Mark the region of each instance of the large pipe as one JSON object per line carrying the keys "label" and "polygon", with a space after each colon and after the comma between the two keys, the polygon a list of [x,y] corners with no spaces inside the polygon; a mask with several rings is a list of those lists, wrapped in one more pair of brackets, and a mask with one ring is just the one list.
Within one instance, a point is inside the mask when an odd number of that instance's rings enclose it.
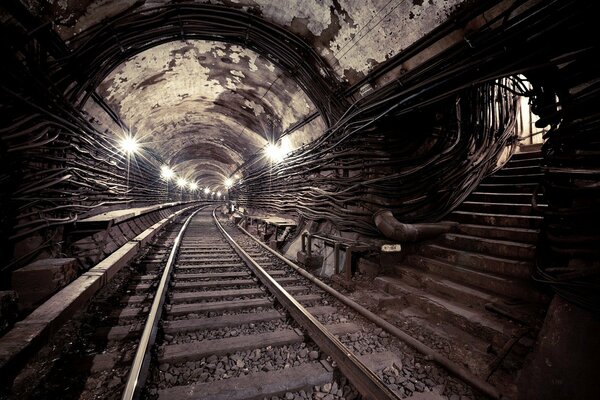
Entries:
{"label": "large pipe", "polygon": [[399,222],[393,215],[391,211],[387,210],[378,210],[373,216],[375,224],[378,229],[385,237],[401,243],[414,242],[433,238],[453,230],[457,223],[444,223],[422,224],[407,224]]}

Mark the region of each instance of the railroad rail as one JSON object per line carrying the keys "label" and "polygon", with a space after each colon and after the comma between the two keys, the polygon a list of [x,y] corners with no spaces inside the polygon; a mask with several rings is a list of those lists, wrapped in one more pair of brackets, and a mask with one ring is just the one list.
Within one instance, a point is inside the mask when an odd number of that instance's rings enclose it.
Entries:
{"label": "railroad rail", "polygon": [[[364,399],[399,399],[397,395],[347,347],[337,337],[361,330],[353,323],[325,324],[319,321],[319,316],[336,313],[335,307],[319,305],[325,293],[314,287],[282,263],[277,263],[257,246],[249,248],[250,240],[242,247],[219,221],[215,213],[204,208],[196,210],[186,220],[174,241],[159,281],[155,283],[156,290],[121,399],[138,399],[144,394],[160,398],[190,398],[217,399],[250,398],[297,392],[332,382],[335,365]],[[282,346],[289,352],[300,354],[302,359],[272,367],[275,372],[244,368],[246,363],[240,356],[234,369],[216,368],[223,355],[247,354],[260,355],[263,348],[271,349]],[[238,331],[227,329],[235,326],[249,326],[248,334],[240,335]],[[268,354],[260,361],[268,370],[272,363]],[[228,379],[220,379],[225,374],[234,375]]]}
{"label": "railroad rail", "polygon": [[[12,391],[19,398],[135,399],[226,399],[271,398],[301,400],[311,398],[342,399],[391,399],[428,391],[460,395],[471,394],[470,389],[431,365],[428,360],[437,360],[435,352],[421,349],[397,331],[376,321],[350,299],[312,276],[254,238],[226,217],[204,207],[184,211],[146,243],[133,261],[121,269],[91,301],[72,329],[61,333],[47,347],[44,354],[57,348],[52,365],[47,363],[47,355],[27,368],[41,377],[32,383],[24,372],[25,380],[19,378]],[[485,385],[480,385],[468,375],[453,373],[492,398],[500,397]],[[425,359],[396,340],[395,335],[424,354]]]}

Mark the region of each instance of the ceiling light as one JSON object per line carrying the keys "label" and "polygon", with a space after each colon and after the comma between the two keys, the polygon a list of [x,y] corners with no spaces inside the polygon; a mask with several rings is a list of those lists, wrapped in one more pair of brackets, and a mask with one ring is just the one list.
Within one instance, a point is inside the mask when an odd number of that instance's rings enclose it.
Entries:
{"label": "ceiling light", "polygon": [[204,190],[204,194],[209,194],[210,190],[208,187],[205,187]]}
{"label": "ceiling light", "polygon": [[161,178],[162,178],[167,181],[174,177],[174,172],[172,168],[171,168],[167,165],[162,165],[161,170]]}
{"label": "ceiling light", "polygon": [[190,182],[188,185],[188,187],[190,191],[194,191],[198,189],[198,184],[195,182]]}
{"label": "ceiling light", "polygon": [[177,181],[177,186],[181,188],[183,188],[187,185],[187,181],[183,178],[178,178]]}
{"label": "ceiling light", "polygon": [[130,155],[136,153],[139,149],[139,144],[136,139],[132,136],[129,135],[120,140],[120,145],[121,149],[126,153]]}
{"label": "ceiling light", "polygon": [[234,181],[233,180],[232,178],[227,178],[226,180],[225,178],[224,184],[227,189],[228,189],[233,186]]}
{"label": "ceiling light", "polygon": [[284,149],[279,146],[278,145],[269,143],[265,149],[265,153],[269,159],[273,162],[281,162],[284,158],[287,153]]}

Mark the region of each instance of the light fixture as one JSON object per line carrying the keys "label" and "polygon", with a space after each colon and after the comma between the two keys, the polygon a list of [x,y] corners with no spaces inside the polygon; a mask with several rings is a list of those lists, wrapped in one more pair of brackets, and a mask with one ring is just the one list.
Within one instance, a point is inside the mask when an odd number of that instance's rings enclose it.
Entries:
{"label": "light fixture", "polygon": [[265,153],[269,159],[273,162],[281,162],[284,158],[286,154],[286,151],[278,145],[270,143],[265,149]]}
{"label": "light fixture", "polygon": [[120,142],[120,146],[122,150],[123,151],[129,155],[134,154],[139,150],[139,144],[135,138],[136,137],[130,136],[132,135],[128,135],[123,138],[122,138]]}
{"label": "light fixture", "polygon": [[232,178],[227,178],[226,180],[225,178],[224,184],[227,189],[231,188],[232,187],[234,182]]}
{"label": "light fixture", "polygon": [[188,187],[190,191],[194,191],[198,189],[198,184],[195,182],[190,182],[188,185]]}
{"label": "light fixture", "polygon": [[174,172],[172,168],[167,165],[162,165],[161,168],[161,178],[162,178],[166,181],[167,181],[171,180],[174,176]]}
{"label": "light fixture", "polygon": [[188,184],[186,180],[185,179],[180,177],[180,178],[177,179],[177,184],[182,190]]}
{"label": "light fixture", "polygon": [[210,190],[208,187],[205,187],[204,190],[204,194],[207,194],[205,195],[209,194]]}
{"label": "light fixture", "polygon": [[217,197],[220,198],[222,193],[219,191],[217,193]]}

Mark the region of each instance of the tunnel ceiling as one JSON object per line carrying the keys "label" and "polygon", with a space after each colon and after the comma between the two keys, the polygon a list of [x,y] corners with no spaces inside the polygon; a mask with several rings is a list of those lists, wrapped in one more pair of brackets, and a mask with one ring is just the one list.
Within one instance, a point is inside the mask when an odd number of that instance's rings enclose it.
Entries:
{"label": "tunnel ceiling", "polygon": [[[323,112],[323,104],[316,106],[298,85],[293,73],[278,69],[269,59],[269,52],[259,54],[241,46],[219,42],[195,40],[181,40],[161,44],[137,54],[114,69],[97,88],[97,92],[135,134],[163,160],[176,167],[178,174],[213,185],[219,183],[286,129],[317,111]],[[331,70],[336,84],[349,85],[355,83],[375,67],[414,43],[450,17],[466,0],[446,0],[440,3],[429,0],[411,0],[394,2],[386,0],[298,0],[294,1],[256,0],[176,2],[155,0],[68,0],[53,1],[25,0],[24,4],[35,15],[49,22],[68,46],[86,29],[105,24],[107,19],[132,11],[142,12],[168,4],[213,4],[257,16],[296,35],[313,48]],[[319,117],[287,138],[294,148],[315,139],[332,121],[331,115],[327,115],[328,123]],[[89,100],[84,109],[112,132],[120,132],[103,111]]]}
{"label": "tunnel ceiling", "polygon": [[[145,147],[150,147],[166,162],[173,166],[180,175],[212,185],[220,183],[247,159],[255,154],[292,124],[316,111],[312,103],[294,81],[284,75],[269,61],[250,50],[226,43],[195,40],[166,43],[147,50],[121,64],[98,86],[97,91],[120,117]],[[87,110],[108,125],[108,117],[98,113],[89,103]]]}

